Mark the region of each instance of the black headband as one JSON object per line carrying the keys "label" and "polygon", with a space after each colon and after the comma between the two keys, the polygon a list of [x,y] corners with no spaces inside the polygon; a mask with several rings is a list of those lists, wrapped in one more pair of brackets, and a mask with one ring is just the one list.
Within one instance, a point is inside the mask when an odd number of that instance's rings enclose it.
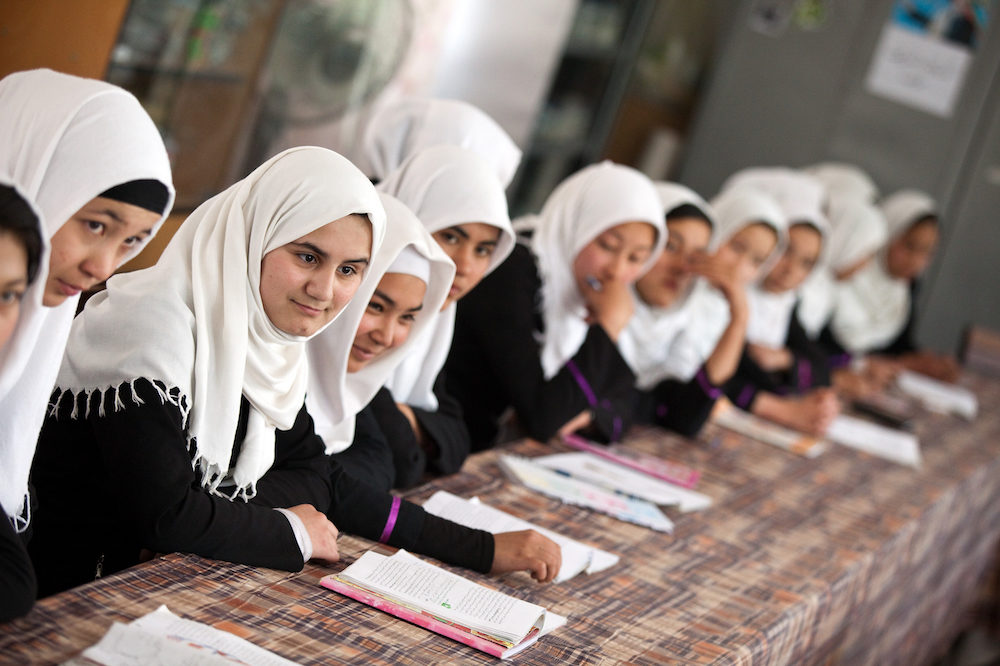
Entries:
{"label": "black headband", "polygon": [[127,182],[110,188],[98,196],[108,198],[125,203],[135,205],[155,213],[161,214],[165,212],[169,197],[168,188],[158,180],[150,179],[141,179]]}

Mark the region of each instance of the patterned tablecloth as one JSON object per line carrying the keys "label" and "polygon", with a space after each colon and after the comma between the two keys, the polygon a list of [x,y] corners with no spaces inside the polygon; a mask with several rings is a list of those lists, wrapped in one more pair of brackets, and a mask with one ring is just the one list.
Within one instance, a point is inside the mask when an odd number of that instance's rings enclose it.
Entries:
{"label": "patterned tablecloth", "polygon": [[[832,661],[853,664],[921,664],[940,655],[971,617],[996,561],[1000,532],[1000,382],[970,375],[964,382],[980,395],[980,417],[971,424],[950,416],[927,414],[918,423],[924,463],[917,471],[837,446],[818,458],[806,459],[709,425],[696,445],[658,430],[639,431],[629,440],[632,446],[703,470],[698,489],[715,499],[708,511],[681,515],[667,509],[677,526],[673,535],[662,534],[547,499],[503,478],[494,451],[473,456],[460,474],[420,488],[409,496],[421,501],[440,487],[465,497],[476,495],[493,505],[621,555],[621,562],[607,571],[555,585],[538,586],[523,573],[496,579],[464,573],[570,617],[567,625],[516,658],[522,663],[592,663],[805,664]],[[319,587],[319,578],[350,563],[372,543],[345,535],[340,542],[342,562],[332,566],[310,566],[296,574],[210,561],[190,555],[169,555],[120,574],[40,602],[28,617],[0,627],[0,662],[60,662],[100,639],[112,620],[128,621],[165,604],[177,614],[224,629],[301,663],[426,663],[492,661],[490,657]],[[509,448],[528,456],[562,449],[523,441]]]}

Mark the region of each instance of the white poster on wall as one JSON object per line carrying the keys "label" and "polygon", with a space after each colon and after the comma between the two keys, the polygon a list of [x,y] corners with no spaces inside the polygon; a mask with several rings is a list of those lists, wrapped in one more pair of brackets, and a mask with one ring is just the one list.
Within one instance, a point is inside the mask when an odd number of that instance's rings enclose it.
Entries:
{"label": "white poster on wall", "polygon": [[958,0],[897,0],[875,51],[866,81],[866,88],[871,93],[943,117],[951,115],[976,48],[979,36],[985,29],[992,1]]}

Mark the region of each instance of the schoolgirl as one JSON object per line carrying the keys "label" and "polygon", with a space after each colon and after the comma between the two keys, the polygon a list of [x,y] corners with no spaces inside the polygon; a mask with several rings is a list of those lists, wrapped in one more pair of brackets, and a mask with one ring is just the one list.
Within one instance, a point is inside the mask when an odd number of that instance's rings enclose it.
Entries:
{"label": "schoolgirl", "polygon": [[[42,246],[38,217],[30,205],[13,186],[0,184],[0,353],[2,353],[18,322],[21,302],[25,292],[37,276]],[[31,608],[36,596],[36,579],[22,536],[17,533],[11,520],[0,519],[0,623],[24,615]]]}
{"label": "schoolgirl", "polygon": [[634,284],[635,312],[619,339],[619,348],[637,377],[636,421],[655,424],[692,437],[700,430],[721,392],[721,386],[732,376],[742,352],[746,321],[746,304],[742,288],[726,289],[729,285],[715,282],[730,302],[731,316],[726,330],[707,359],[701,358],[690,335],[693,294],[698,276],[703,273],[715,278],[720,273],[711,270],[706,259],[715,226],[714,212],[698,194],[678,183],[656,183],[656,189],[664,209],[668,236],[665,250],[652,268]]}
{"label": "schoolgirl", "polygon": [[[373,258],[365,284],[375,285],[371,294],[359,293],[340,320],[307,344],[310,367],[310,386],[307,395],[307,406],[315,422],[316,430],[326,444],[327,453],[333,455],[347,472],[385,490],[394,486],[395,473],[390,446],[378,424],[372,425],[372,400],[393,399],[383,384],[414,345],[419,335],[432,324],[451,287],[455,268],[410,210],[392,196],[380,192],[380,198],[387,215],[387,240]],[[344,339],[352,339],[352,345],[344,345]]]}
{"label": "schoolgirl", "polygon": [[0,81],[0,179],[16,185],[24,196],[36,205],[43,239],[37,280],[24,292],[19,320],[5,349],[0,370],[0,465],[0,503],[16,532],[28,536],[34,497],[29,492],[28,477],[38,435],[60,363],[80,292],[106,279],[122,263],[134,256],[161,225],[174,197],[165,147],[152,121],[132,95],[110,84],[43,70],[12,74]]}
{"label": "schoolgirl", "polygon": [[562,431],[583,430],[604,442],[621,438],[631,418],[631,393],[635,377],[616,344],[634,310],[630,285],[654,264],[667,239],[663,210],[651,181],[634,169],[606,162],[584,168],[561,183],[549,197],[539,215],[522,219],[519,230],[526,234],[509,258],[458,304],[454,339],[445,371],[450,391],[461,400],[474,451],[491,446],[497,441],[501,414],[512,407],[519,431],[542,442]]}
{"label": "schoolgirl", "polygon": [[789,169],[772,168],[768,169],[748,169],[733,176],[729,181],[733,184],[755,187],[773,196],[780,206],[788,224],[786,244],[781,254],[767,273],[748,288],[749,315],[746,355],[733,382],[742,382],[776,394],[803,393],[814,387],[830,385],[830,364],[825,350],[809,339],[798,320],[799,291],[806,279],[820,266],[829,228],[823,209],[826,191],[818,180],[806,174]]}
{"label": "schoolgirl", "polygon": [[470,439],[459,403],[447,390],[443,368],[451,346],[457,303],[508,257],[514,246],[514,233],[509,220],[504,192],[488,163],[470,150],[449,146],[438,146],[418,152],[377,187],[398,197],[410,207],[457,268],[442,309],[431,313],[428,331],[418,336],[412,351],[408,352],[386,382],[396,403],[383,400],[375,408],[374,415],[385,430],[393,452],[396,488],[417,484],[427,473],[443,475],[458,472],[470,449]]}
{"label": "schoolgirl", "polygon": [[838,288],[835,311],[821,339],[834,351],[846,350],[852,354],[882,354],[898,358],[904,366],[946,381],[955,381],[959,367],[953,358],[918,349],[913,338],[916,318],[914,297],[919,285],[919,278],[931,260],[939,239],[939,220],[936,203],[926,194],[916,190],[902,190],[886,198],[880,206],[888,227],[888,240],[877,256]]}

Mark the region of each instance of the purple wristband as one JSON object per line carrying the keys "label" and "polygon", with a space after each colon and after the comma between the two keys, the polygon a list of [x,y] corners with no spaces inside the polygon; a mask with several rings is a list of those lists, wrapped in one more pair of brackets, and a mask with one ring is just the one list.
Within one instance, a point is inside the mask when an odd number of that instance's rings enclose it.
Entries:
{"label": "purple wristband", "polygon": [[800,359],[798,364],[799,386],[800,391],[804,391],[812,386],[812,381],[811,364],[805,359]]}
{"label": "purple wristband", "polygon": [[740,393],[737,400],[737,405],[740,407],[745,409],[749,405],[756,393],[754,387],[748,384]]}
{"label": "purple wristband", "polygon": [[714,400],[718,399],[722,395],[722,391],[718,388],[713,386],[712,385],[707,376],[704,366],[702,366],[696,375],[697,380],[699,385],[708,397]]}
{"label": "purple wristband", "polygon": [[398,515],[401,503],[401,499],[394,495],[388,518],[383,531],[379,539],[379,543],[387,543],[394,529]]}

